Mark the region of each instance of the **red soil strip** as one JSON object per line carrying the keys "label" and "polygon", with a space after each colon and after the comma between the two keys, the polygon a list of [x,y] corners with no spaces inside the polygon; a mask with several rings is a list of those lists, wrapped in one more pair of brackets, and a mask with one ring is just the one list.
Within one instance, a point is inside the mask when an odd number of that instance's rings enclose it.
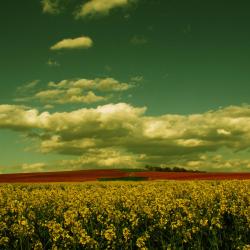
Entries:
{"label": "red soil strip", "polygon": [[182,172],[176,173],[178,172],[139,172],[134,176],[143,177],[147,177],[151,180],[167,180],[165,179],[172,180],[228,180],[237,179],[241,180],[246,179],[250,179],[250,173],[198,173]]}
{"label": "red soil strip", "polygon": [[127,175],[128,174],[119,170],[84,170],[82,171],[74,171],[56,172],[36,173],[32,173],[10,174],[1,174],[0,177],[0,183],[36,183],[57,182],[76,182],[91,181],[95,181],[99,178],[115,178],[126,177]]}
{"label": "red soil strip", "polygon": [[124,172],[120,170],[83,170],[81,171],[52,172],[42,173],[33,173],[11,174],[0,174],[0,183],[37,183],[60,182],[76,182],[95,181],[101,178],[119,178],[131,176],[134,177],[145,177],[149,180],[230,180],[237,179],[241,180],[246,179],[250,179],[250,173],[198,173],[178,172],[180,173],[172,172]]}

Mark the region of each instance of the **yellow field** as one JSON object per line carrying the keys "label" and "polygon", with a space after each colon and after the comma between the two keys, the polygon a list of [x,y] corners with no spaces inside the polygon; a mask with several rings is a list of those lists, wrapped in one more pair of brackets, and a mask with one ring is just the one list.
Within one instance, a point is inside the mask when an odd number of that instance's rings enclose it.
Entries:
{"label": "yellow field", "polygon": [[29,185],[0,185],[0,249],[249,249],[250,239],[250,181],[189,181],[181,182],[169,181],[165,182],[126,183],[122,182],[104,183]]}

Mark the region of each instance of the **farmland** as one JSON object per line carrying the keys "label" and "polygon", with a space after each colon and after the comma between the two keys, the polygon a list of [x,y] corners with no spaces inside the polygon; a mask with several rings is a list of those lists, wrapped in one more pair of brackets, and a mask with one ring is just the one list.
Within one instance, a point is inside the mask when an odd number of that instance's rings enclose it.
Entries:
{"label": "farmland", "polygon": [[1,184],[0,189],[0,249],[249,249],[250,239],[250,180],[227,180],[225,181],[167,181],[157,182],[153,181],[147,182],[89,182],[78,184]]}
{"label": "farmland", "polygon": [[85,170],[75,171],[55,172],[33,173],[9,174],[0,174],[0,183],[37,183],[60,182],[75,182],[96,181],[103,178],[107,178],[111,180],[114,178],[121,178],[121,179],[130,177],[132,178],[142,178],[145,180],[230,180],[237,179],[239,180],[250,179],[250,173],[212,173],[178,172],[163,172],[147,171],[143,170],[139,171],[131,170],[119,170],[111,169],[107,170],[103,169],[104,170]]}

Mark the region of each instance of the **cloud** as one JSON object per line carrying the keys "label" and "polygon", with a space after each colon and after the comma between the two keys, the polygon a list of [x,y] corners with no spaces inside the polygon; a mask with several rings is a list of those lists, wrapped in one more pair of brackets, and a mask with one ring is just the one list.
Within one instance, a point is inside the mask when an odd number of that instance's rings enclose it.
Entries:
{"label": "cloud", "polygon": [[63,93],[63,90],[59,90],[58,89],[54,90],[47,90],[41,91],[35,94],[35,97],[38,98],[46,100],[51,100],[49,99],[53,100],[59,96]]}
{"label": "cloud", "polygon": [[43,0],[41,1],[43,13],[54,14],[59,14],[61,11],[61,1],[59,0]]}
{"label": "cloud", "polygon": [[[32,97],[37,90],[37,86],[40,81],[41,80],[34,80],[32,81],[27,83],[16,88],[16,95],[18,95],[18,97],[14,98],[14,101],[17,102],[28,102],[32,100],[34,98]],[[31,96],[26,96],[29,95]]]}
{"label": "cloud", "polygon": [[110,147],[111,148],[97,149],[91,149],[85,152],[84,156],[80,157],[76,159],[68,160],[63,160],[60,164],[63,169],[67,168],[72,170],[73,169],[80,169],[103,168],[136,168],[140,167],[140,165],[137,161],[140,157],[122,150]]}
{"label": "cloud", "polygon": [[[56,113],[47,117],[46,121],[42,121],[46,124],[45,130],[50,134],[51,132],[53,135],[45,138],[41,145],[41,150],[45,152],[55,152],[65,154],[80,155],[88,149],[95,148],[110,147],[110,145],[119,146],[120,143],[128,137],[132,136],[132,130],[140,130],[140,115],[145,112],[145,108],[135,108],[124,103],[120,103],[118,104],[111,104],[100,106],[95,109],[82,109],[71,112],[67,114],[65,113]],[[58,132],[54,133],[54,129]]]}
{"label": "cloud", "polygon": [[17,92],[21,94],[22,94],[34,89],[40,81],[41,80],[34,80],[21,86],[17,87]]}
{"label": "cloud", "polygon": [[140,82],[141,82],[145,79],[144,78],[143,76],[138,76],[140,75],[132,77],[131,76],[131,81],[133,82],[137,82],[135,83]]}
{"label": "cloud", "polygon": [[24,163],[26,164],[22,164],[21,167],[22,172],[28,172],[26,173],[35,172],[43,172],[47,166],[45,163],[36,163],[30,164]]}
{"label": "cloud", "polygon": [[83,3],[79,10],[76,14],[76,18],[82,18],[87,16],[91,16],[92,17],[98,15],[108,15],[112,9],[125,7],[136,1],[128,0],[91,0],[86,3]]}
{"label": "cloud", "polygon": [[49,104],[45,104],[43,108],[46,110],[51,109],[55,108],[54,107],[53,105]]}
{"label": "cloud", "polygon": [[[57,164],[59,164],[61,169],[75,170],[78,169],[115,168],[144,168],[147,163],[149,159],[145,154],[138,155],[129,153],[123,150],[111,147],[111,148],[88,150],[84,153],[84,156],[79,157],[75,159],[67,160],[63,160]],[[250,160],[245,160],[237,158],[233,159],[224,159],[222,156],[220,159],[216,159],[217,156],[215,156],[204,160],[205,159],[199,159],[189,160],[185,159],[181,160],[169,161],[164,164],[155,164],[155,165],[163,168],[166,167],[174,168],[175,167],[183,167],[187,169],[196,170],[206,170],[214,172],[250,172]],[[154,162],[152,165],[154,166]]]}
{"label": "cloud", "polygon": [[[232,171],[237,170],[249,170],[250,164],[249,160],[241,159],[240,152],[250,150],[250,106],[245,105],[228,107],[209,111],[201,114],[177,115],[147,116],[145,107],[137,107],[124,103],[102,105],[94,108],[79,109],[69,112],[39,112],[35,109],[22,106],[8,105],[0,105],[0,128],[26,132],[28,137],[35,138],[40,145],[40,151],[46,153],[56,153],[64,155],[74,155],[80,157],[70,162],[79,166],[104,166],[108,167],[126,165],[142,166],[149,164],[160,166],[182,166],[188,168],[219,171],[224,170]],[[227,156],[217,157],[225,149],[231,153]],[[60,83],[61,89],[66,83]]]}
{"label": "cloud", "polygon": [[76,49],[87,49],[93,46],[93,42],[91,38],[89,37],[83,36],[81,37],[76,38],[70,39],[72,38],[66,39],[64,39],[60,41],[54,45],[49,49],[53,50],[60,50],[65,49],[69,50]]}
{"label": "cloud", "polygon": [[109,77],[105,78],[85,79],[67,80],[63,80],[57,83],[51,81],[48,85],[49,87],[53,87],[59,89],[66,89],[70,91],[85,90],[97,90],[103,92],[116,92],[125,91],[129,89],[134,87],[134,85],[129,83],[121,82],[113,78]]}
{"label": "cloud", "polygon": [[50,59],[47,61],[47,65],[51,67],[59,67],[60,66],[60,62],[59,64],[56,60]]}
{"label": "cloud", "polygon": [[[136,0],[89,0],[88,2],[84,1],[77,9],[74,13],[75,18],[78,19],[87,17],[104,16],[109,14],[113,9],[124,8],[129,6],[138,1]],[[42,9],[43,13],[51,14],[52,15],[56,15],[62,13],[69,5],[69,1],[67,0],[41,0]]]}
{"label": "cloud", "polygon": [[130,43],[133,45],[143,45],[148,43],[148,41],[146,37],[142,36],[134,36],[130,39]]}
{"label": "cloud", "polygon": [[112,97],[112,93],[126,91],[134,87],[135,85],[131,83],[122,82],[110,77],[105,78],[87,79],[63,80],[57,83],[55,82],[49,82],[47,89],[41,90],[32,94],[34,95],[31,97],[16,98],[15,101],[21,102],[38,100],[41,102],[48,104],[56,104],[79,103],[85,103],[89,104],[108,100]]}
{"label": "cloud", "polygon": [[41,91],[35,94],[34,99],[38,99],[42,102],[48,102],[56,104],[83,103],[88,103],[88,104],[106,100],[107,96],[106,98],[102,96],[97,96],[94,92],[90,91],[86,92],[88,93],[82,94],[82,93],[81,89],[76,88],[74,89],[72,88],[68,90],[57,90],[59,89],[47,90]]}
{"label": "cloud", "polygon": [[37,128],[38,124],[39,116],[39,112],[35,109],[29,109],[28,107],[15,105],[0,105],[0,128],[6,128],[12,130],[30,130],[34,128]]}
{"label": "cloud", "polygon": [[104,67],[105,71],[110,72],[112,71],[112,67],[109,65],[107,65]]}

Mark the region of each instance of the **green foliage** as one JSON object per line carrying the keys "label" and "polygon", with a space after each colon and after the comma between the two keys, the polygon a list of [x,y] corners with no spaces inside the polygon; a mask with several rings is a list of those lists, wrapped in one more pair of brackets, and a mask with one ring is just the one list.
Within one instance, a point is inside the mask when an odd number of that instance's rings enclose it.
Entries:
{"label": "green foliage", "polygon": [[127,177],[110,178],[99,178],[98,181],[144,181],[148,180],[148,177],[141,177],[131,176],[129,176]]}
{"label": "green foliage", "polygon": [[149,171],[166,172],[189,172],[193,173],[191,172],[198,173],[203,173],[206,171],[192,170],[181,167],[172,167],[174,168],[166,167],[159,167],[148,165],[146,165],[145,168],[146,169]]}
{"label": "green foliage", "polygon": [[130,250],[134,249],[149,250],[159,249],[174,250],[215,249],[220,250],[249,249],[250,239],[250,181],[186,181],[180,182],[169,181],[165,182],[102,182],[78,184],[26,185],[0,185],[0,250],[20,249],[27,250],[68,249],[66,250],[101,249]]}

